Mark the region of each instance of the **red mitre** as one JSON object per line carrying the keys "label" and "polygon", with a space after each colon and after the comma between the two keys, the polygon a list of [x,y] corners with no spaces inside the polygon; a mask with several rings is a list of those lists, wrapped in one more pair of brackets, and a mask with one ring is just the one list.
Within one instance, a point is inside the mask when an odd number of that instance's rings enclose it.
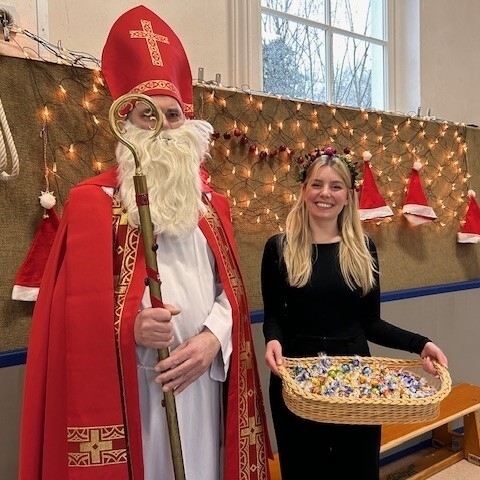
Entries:
{"label": "red mitre", "polygon": [[102,72],[114,100],[127,93],[138,93],[148,95],[167,95],[176,99],[182,107],[186,116],[193,118],[193,94],[192,77],[189,63],[182,44],[171,28],[153,12],[144,6],[138,6],[126,12],[118,18],[111,28],[102,53]]}

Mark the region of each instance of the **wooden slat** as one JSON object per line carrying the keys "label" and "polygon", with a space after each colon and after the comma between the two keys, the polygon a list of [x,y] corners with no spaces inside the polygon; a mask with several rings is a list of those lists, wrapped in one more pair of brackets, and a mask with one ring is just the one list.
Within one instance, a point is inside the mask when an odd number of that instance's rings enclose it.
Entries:
{"label": "wooden slat", "polygon": [[453,386],[449,395],[440,403],[440,415],[434,420],[425,422],[409,424],[390,424],[382,426],[381,453],[385,452],[407,441],[448,423],[465,416],[480,409],[480,387],[473,384],[463,383]]}
{"label": "wooden slat", "polygon": [[453,452],[447,448],[426,451],[424,455],[416,454],[414,460],[407,457],[399,461],[394,470],[382,467],[380,474],[380,480],[406,479],[411,480],[422,480],[426,479],[463,459],[463,451]]}
{"label": "wooden slat", "polygon": [[478,465],[480,462],[480,440],[479,436],[480,430],[480,411],[476,411],[469,414],[464,417],[464,448],[465,458],[473,463]]}
{"label": "wooden slat", "polygon": [[268,460],[270,473],[271,477],[271,480],[281,480],[280,466],[279,465],[278,453],[273,454],[275,455],[273,460],[270,459]]}

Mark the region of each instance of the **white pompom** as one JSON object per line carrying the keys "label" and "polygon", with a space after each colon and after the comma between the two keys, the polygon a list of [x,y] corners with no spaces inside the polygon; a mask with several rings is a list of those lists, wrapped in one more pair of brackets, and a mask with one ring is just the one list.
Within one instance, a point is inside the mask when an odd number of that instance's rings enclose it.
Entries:
{"label": "white pompom", "polygon": [[56,203],[56,199],[52,192],[48,191],[43,192],[42,190],[40,197],[39,195],[39,197],[41,206],[46,209],[51,209]]}
{"label": "white pompom", "polygon": [[416,160],[418,161],[415,161],[413,165],[413,169],[417,170],[415,171],[420,171],[422,169],[423,165],[420,161]]}
{"label": "white pompom", "polygon": [[476,196],[476,192],[474,190],[470,189],[469,189],[467,193],[469,197],[474,197]]}
{"label": "white pompom", "polygon": [[362,155],[363,160],[366,161],[370,161],[372,157],[372,155],[370,151],[364,151]]}

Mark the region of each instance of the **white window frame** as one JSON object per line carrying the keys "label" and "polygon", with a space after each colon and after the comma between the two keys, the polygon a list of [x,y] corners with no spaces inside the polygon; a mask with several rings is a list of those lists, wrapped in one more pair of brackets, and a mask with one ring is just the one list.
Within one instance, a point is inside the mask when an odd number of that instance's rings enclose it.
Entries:
{"label": "white window frame", "polygon": [[261,36],[261,0],[227,0],[230,8],[229,16],[230,22],[229,28],[230,34],[230,62],[229,69],[231,77],[231,84],[237,86],[247,86],[250,90],[259,91],[262,89],[262,71]]}
{"label": "white window frame", "polygon": [[[387,0],[386,7],[386,13],[387,19],[385,23],[387,45],[386,53],[388,57],[385,61],[386,68],[385,93],[385,110],[401,110],[403,105],[419,104],[420,93],[419,42],[419,0]],[[231,78],[230,84],[256,91],[262,91],[261,21],[261,0],[229,0],[230,36],[230,63],[229,67]]]}

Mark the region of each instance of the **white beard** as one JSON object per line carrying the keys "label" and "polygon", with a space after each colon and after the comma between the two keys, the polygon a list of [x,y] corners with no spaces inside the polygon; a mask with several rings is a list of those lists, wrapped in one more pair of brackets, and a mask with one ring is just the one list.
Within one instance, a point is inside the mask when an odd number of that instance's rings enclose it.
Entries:
{"label": "white beard", "polygon": [[[200,215],[206,210],[202,200],[202,189],[200,171],[200,165],[208,153],[210,136],[214,129],[208,122],[201,120],[188,120],[180,128],[161,131],[157,137],[152,138],[152,132],[136,127],[127,120],[123,138],[135,146],[143,174],[146,178],[149,200],[149,204],[154,233],[157,235],[162,233],[176,237],[186,236],[196,228]],[[116,152],[120,185],[119,195],[126,210],[129,223],[133,226],[140,226],[140,221],[133,178],[135,174],[135,163],[130,148],[119,142]]]}

